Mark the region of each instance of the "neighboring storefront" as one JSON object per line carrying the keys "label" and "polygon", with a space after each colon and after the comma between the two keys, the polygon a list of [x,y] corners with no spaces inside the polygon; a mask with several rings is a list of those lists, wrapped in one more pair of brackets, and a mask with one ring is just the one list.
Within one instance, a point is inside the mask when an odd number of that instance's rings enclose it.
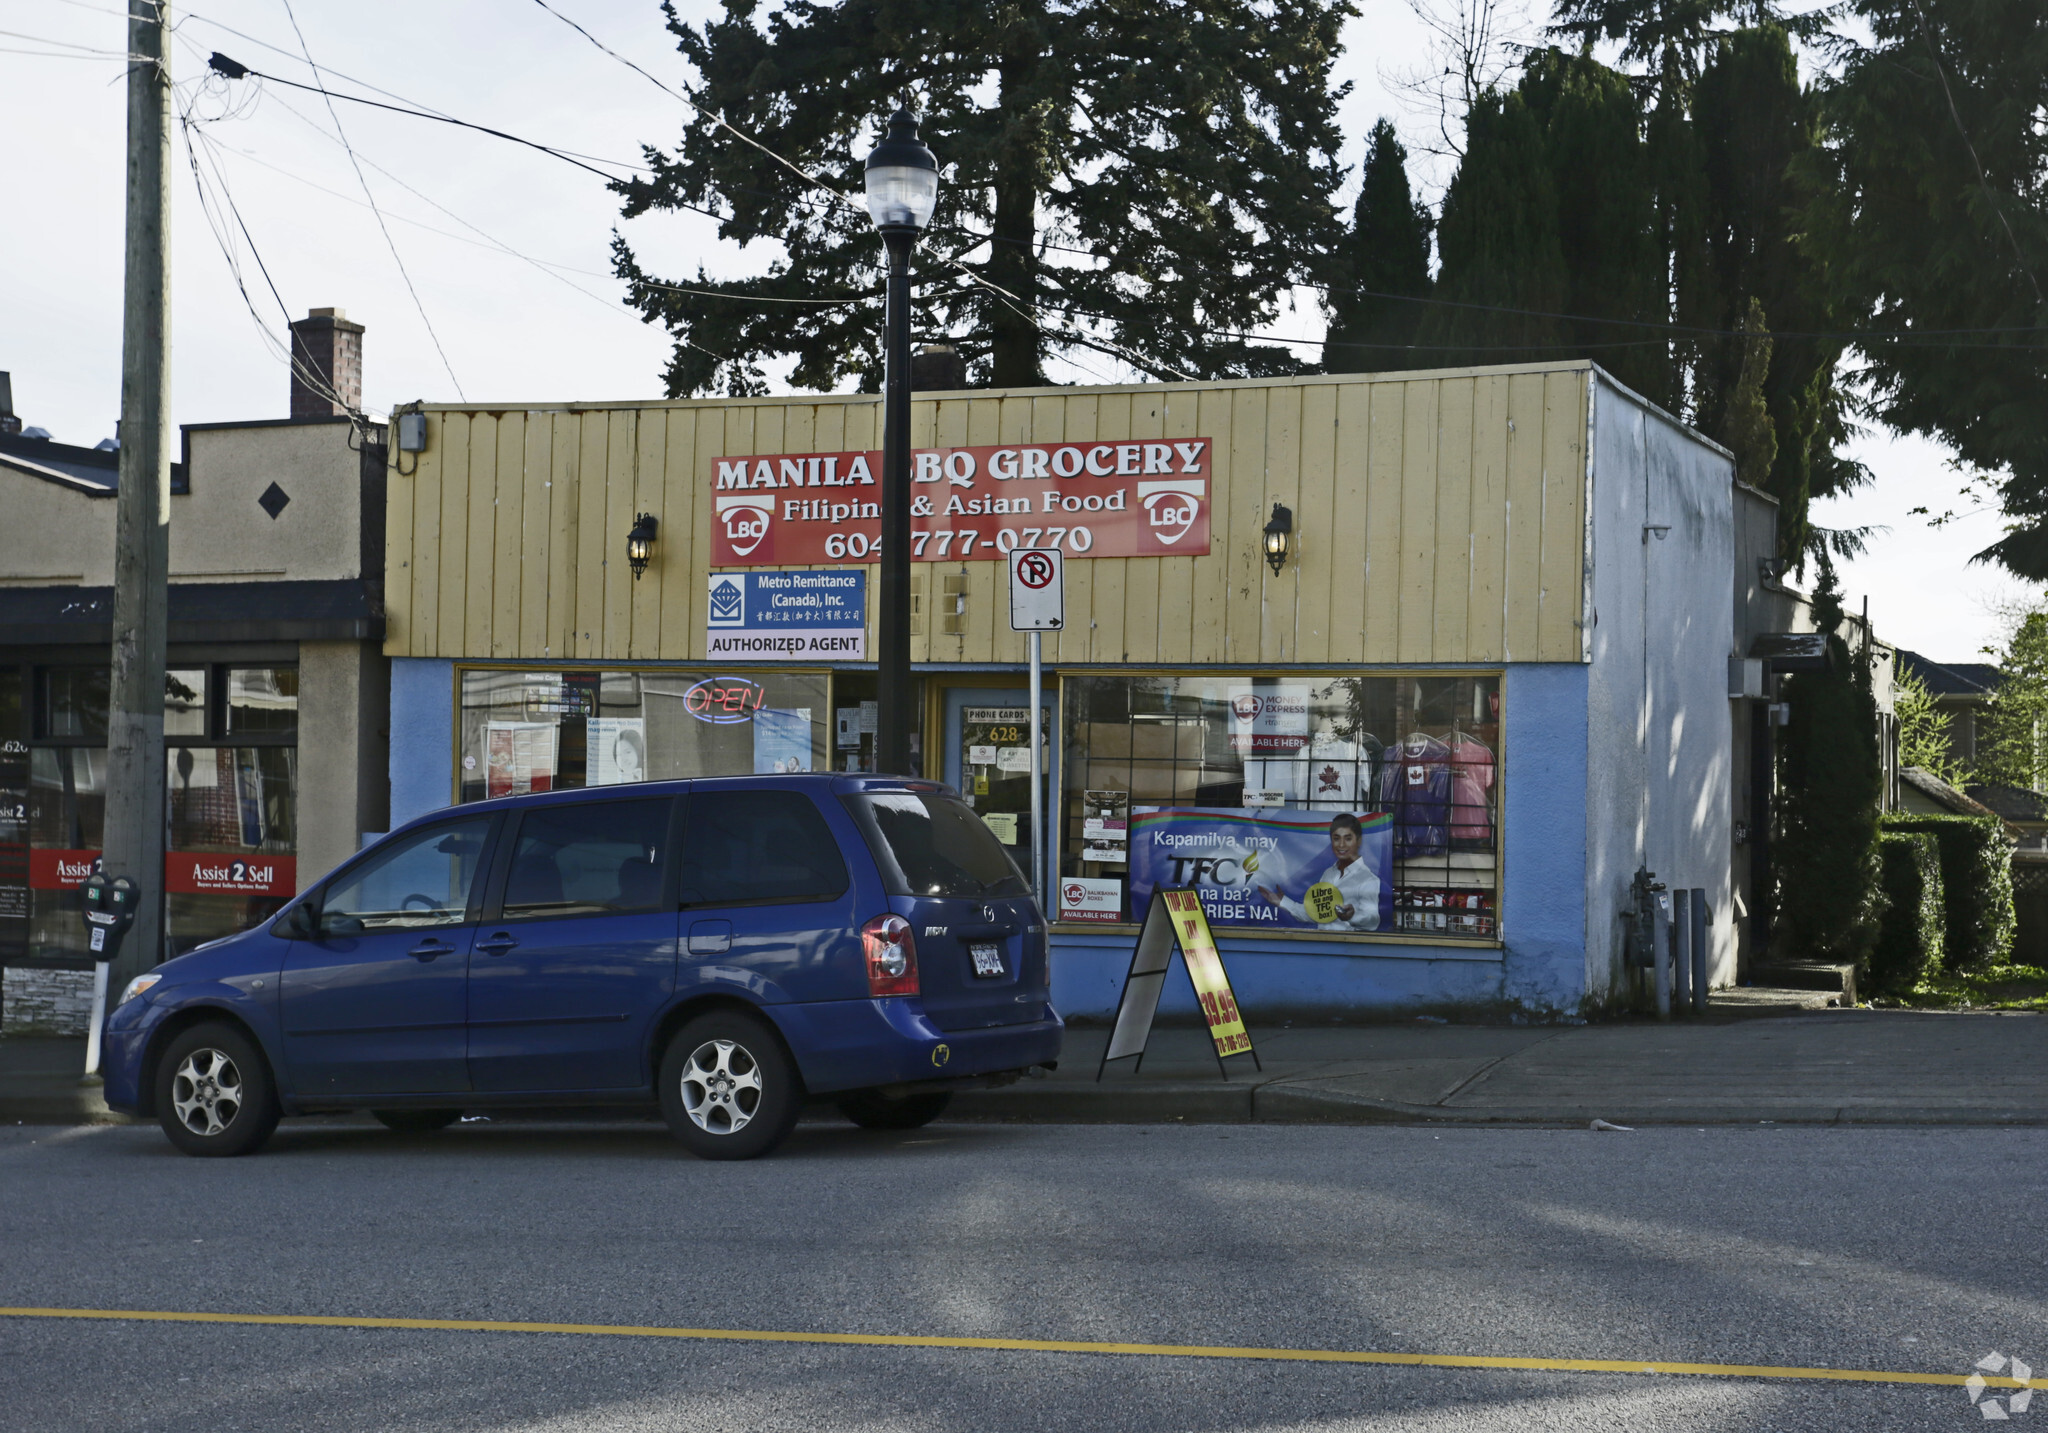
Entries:
{"label": "neighboring storefront", "polygon": [[[1727,455],[1581,363],[1415,375],[937,395],[914,404],[913,649],[923,720],[915,760],[969,797],[1026,868],[1034,841],[1050,854],[1056,1002],[1072,1014],[1107,1012],[1152,889],[1198,888],[1248,1008],[1319,1015],[1484,1006],[1572,1012],[1625,994],[1618,915],[1638,865],[1728,903],[1733,473]],[[880,528],[876,398],[725,399],[539,410],[427,406],[424,449],[394,455],[389,556],[393,821],[455,801],[533,790],[732,773],[869,768],[876,696],[869,603]],[[1046,832],[1032,831],[1024,639],[1006,627],[1007,553],[1057,545],[1066,553],[1066,625],[1045,638]],[[1715,959],[1733,961],[1724,920]]]}
{"label": "neighboring storefront", "polygon": [[[387,823],[388,664],[382,655],[383,451],[344,418],[188,426],[172,491],[165,729],[169,832],[161,899],[167,956],[256,924]],[[5,966],[5,1029],[82,1030],[92,971],[77,891],[101,859],[107,764],[116,454],[41,441],[0,438],[0,501],[13,519],[0,528],[0,904],[0,966]]]}
{"label": "neighboring storefront", "polygon": [[[164,885],[169,948],[174,954],[272,915],[296,889],[298,665],[248,656],[212,662],[188,647],[175,653],[167,675],[166,728],[170,838]],[[0,944],[10,965],[90,964],[76,892],[98,865],[103,839],[109,668],[69,651],[42,662],[0,666],[0,796],[14,829],[0,831],[0,848],[11,858],[0,872]]]}

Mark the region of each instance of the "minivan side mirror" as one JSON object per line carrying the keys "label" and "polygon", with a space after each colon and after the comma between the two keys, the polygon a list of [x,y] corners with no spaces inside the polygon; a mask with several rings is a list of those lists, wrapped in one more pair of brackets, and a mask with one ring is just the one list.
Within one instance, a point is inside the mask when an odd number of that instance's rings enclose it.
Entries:
{"label": "minivan side mirror", "polygon": [[314,939],[319,933],[319,919],[312,902],[301,902],[290,909],[274,929],[275,933],[289,939]]}

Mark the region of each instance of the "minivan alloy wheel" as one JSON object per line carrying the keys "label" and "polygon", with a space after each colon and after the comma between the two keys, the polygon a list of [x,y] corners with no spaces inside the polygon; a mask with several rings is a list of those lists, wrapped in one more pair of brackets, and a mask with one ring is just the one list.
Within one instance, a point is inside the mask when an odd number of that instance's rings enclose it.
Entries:
{"label": "minivan alloy wheel", "polygon": [[172,1082],[172,1101],[177,1119],[194,1134],[205,1136],[218,1135],[234,1122],[244,1103],[241,1073],[230,1056],[216,1048],[207,1047],[191,1051],[178,1066]]}
{"label": "minivan alloy wheel", "polygon": [[688,1116],[697,1127],[713,1135],[734,1135],[747,1126],[759,1108],[763,1091],[758,1063],[746,1048],[727,1038],[707,1040],[692,1052],[681,1075],[681,1097]]}

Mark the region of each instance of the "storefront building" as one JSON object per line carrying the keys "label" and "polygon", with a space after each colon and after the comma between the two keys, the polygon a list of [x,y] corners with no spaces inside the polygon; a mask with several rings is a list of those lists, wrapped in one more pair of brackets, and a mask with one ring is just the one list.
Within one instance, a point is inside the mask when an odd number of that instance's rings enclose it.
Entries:
{"label": "storefront building", "polygon": [[[913,657],[925,715],[915,760],[971,798],[1026,868],[1036,839],[1050,854],[1055,1000],[1071,1016],[1112,1011],[1148,894],[1163,884],[1200,889],[1244,1004],[1258,1016],[1331,1018],[1454,1008],[1573,1014],[1629,997],[1620,914],[1639,866],[1729,911],[1734,482],[1729,455],[1582,362],[1398,375],[938,394],[914,403]],[[862,395],[563,407],[423,406],[424,436],[391,458],[387,600],[393,822],[448,804],[512,792],[755,771],[863,769],[872,760],[880,403]],[[1057,545],[1066,553],[1066,624],[1045,637],[1048,831],[1031,831],[1025,639],[1007,627],[1008,552]],[[1734,924],[1710,927],[1718,980],[1733,976]]]}
{"label": "storefront building", "polygon": [[[382,654],[383,452],[344,417],[186,426],[172,483],[165,727],[169,830],[163,886],[165,957],[256,924],[357,847],[362,833],[386,828],[388,665]],[[83,1033],[93,971],[77,891],[101,859],[106,782],[117,454],[44,441],[0,438],[0,636],[0,966],[4,966],[4,1029],[11,1032]]]}

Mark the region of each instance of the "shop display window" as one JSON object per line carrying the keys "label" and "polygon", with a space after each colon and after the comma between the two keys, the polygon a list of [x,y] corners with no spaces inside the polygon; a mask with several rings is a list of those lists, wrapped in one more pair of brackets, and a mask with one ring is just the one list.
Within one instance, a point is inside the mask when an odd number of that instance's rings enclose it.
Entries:
{"label": "shop display window", "polygon": [[1492,939],[1497,935],[1500,681],[1492,674],[1328,676],[1260,673],[1210,676],[1067,676],[1061,689],[1065,717],[1064,808],[1057,919],[1077,923],[1137,921],[1156,886],[1194,886],[1214,926],[1346,935]]}
{"label": "shop display window", "polygon": [[[168,842],[163,889],[169,945],[173,953],[250,927],[275,914],[296,890],[297,751],[295,741],[298,670],[290,665],[235,667],[174,660],[166,672],[165,711]],[[52,665],[33,670],[0,666],[0,957],[15,962],[85,964],[90,958],[76,893],[102,860],[107,773],[108,668]],[[33,691],[32,730],[23,731],[23,692]]]}
{"label": "shop display window", "polygon": [[298,673],[296,667],[254,667],[227,669],[225,714],[227,734],[237,737],[288,735],[295,732],[297,723]]}
{"label": "shop display window", "polygon": [[468,669],[461,672],[460,798],[464,802],[537,791],[594,787],[637,781],[830,769],[832,735],[827,673],[490,669]]}
{"label": "shop display window", "polygon": [[55,666],[37,670],[37,704],[36,737],[51,740],[77,740],[101,745],[106,740],[109,706],[110,668],[103,666]]}

